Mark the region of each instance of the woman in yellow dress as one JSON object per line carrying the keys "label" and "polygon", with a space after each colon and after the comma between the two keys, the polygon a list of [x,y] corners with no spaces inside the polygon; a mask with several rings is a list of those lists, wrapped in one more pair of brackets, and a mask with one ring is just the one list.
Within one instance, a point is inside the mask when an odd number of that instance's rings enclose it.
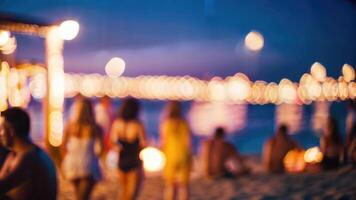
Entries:
{"label": "woman in yellow dress", "polygon": [[174,101],[169,103],[166,108],[166,115],[164,119],[161,124],[160,133],[162,149],[164,153],[166,158],[166,162],[164,170],[164,176],[166,183],[164,194],[164,199],[169,200],[174,199],[177,190],[179,199],[186,200],[189,198],[189,179],[192,162],[191,140],[191,136],[189,128],[186,120],[182,117],[181,112],[181,108],[179,103]]}

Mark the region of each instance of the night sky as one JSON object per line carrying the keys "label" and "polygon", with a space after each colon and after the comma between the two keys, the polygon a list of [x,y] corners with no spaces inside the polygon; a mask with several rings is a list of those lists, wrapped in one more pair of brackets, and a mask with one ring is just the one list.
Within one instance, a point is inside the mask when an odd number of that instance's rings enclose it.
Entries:
{"label": "night sky", "polygon": [[[297,81],[302,74],[309,71],[311,65],[316,61],[321,63],[328,69],[328,75],[337,78],[341,72],[341,68],[344,63],[349,63],[356,68],[356,2],[348,0],[302,0],[296,1],[272,0],[104,0],[0,0],[0,12],[14,13],[21,16],[29,16],[49,22],[56,22],[68,19],[75,19],[81,24],[81,30],[76,39],[65,43],[65,71],[70,72],[98,73],[105,74],[104,67],[109,58],[116,56],[123,58],[126,62],[125,76],[136,76],[144,74],[159,75],[191,75],[203,78],[207,78],[216,75],[225,77],[240,72],[246,73],[252,80],[261,79],[268,81],[277,81],[285,77]],[[44,56],[43,39],[30,37],[18,36],[18,49],[15,56],[20,60],[26,59],[43,62]],[[245,50],[243,46],[244,37],[250,30],[256,30],[263,34],[266,44],[260,53],[252,53]]]}

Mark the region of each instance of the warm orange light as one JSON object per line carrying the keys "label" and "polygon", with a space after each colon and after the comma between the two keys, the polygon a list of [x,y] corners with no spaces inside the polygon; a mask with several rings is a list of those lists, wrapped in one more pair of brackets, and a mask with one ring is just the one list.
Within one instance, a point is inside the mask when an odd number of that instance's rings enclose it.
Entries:
{"label": "warm orange light", "polygon": [[37,99],[41,99],[45,97],[46,93],[46,78],[44,73],[40,73],[31,77],[31,79],[29,85],[29,89],[31,94],[33,98]]}
{"label": "warm orange light", "polygon": [[304,161],[307,163],[320,163],[322,161],[323,157],[323,155],[319,148],[320,147],[311,147],[313,148],[309,148],[304,154]]}
{"label": "warm orange light", "polygon": [[322,88],[323,94],[328,101],[332,101],[336,100],[338,96],[339,90],[338,82],[336,80],[331,78],[327,78],[325,82],[323,83]]}
{"label": "warm orange light", "polygon": [[19,89],[13,88],[8,98],[10,105],[14,107],[18,107],[22,106],[24,102]]}
{"label": "warm orange light", "polygon": [[277,84],[273,82],[269,83],[266,87],[265,94],[265,99],[270,103],[277,103],[279,98],[279,89]]}
{"label": "warm orange light", "polygon": [[10,33],[9,31],[1,30],[0,31],[0,46],[3,46],[4,45],[9,41],[10,37]]}
{"label": "warm orange light", "polygon": [[165,164],[165,157],[163,153],[159,150],[157,148],[151,147],[146,147],[141,151],[139,155],[141,160],[143,161],[143,164],[145,171],[152,172],[157,172],[162,170]]}
{"label": "warm orange light", "polygon": [[296,87],[290,80],[286,79],[282,79],[279,84],[279,97],[283,102],[288,103],[295,103],[297,96],[297,89]]}
{"label": "warm orange light", "polygon": [[247,99],[250,96],[251,92],[251,84],[247,77],[243,74],[237,74],[233,77],[230,77],[227,81],[227,91],[229,98],[233,100],[234,101],[243,101]]}
{"label": "warm orange light", "polygon": [[61,111],[54,111],[49,114],[49,124],[51,132],[50,131],[49,138],[49,142],[51,145],[56,147],[61,145],[62,144],[63,130],[63,116]]}
{"label": "warm orange light", "polygon": [[250,31],[245,38],[245,47],[250,50],[253,51],[259,51],[263,48],[264,44],[264,39],[261,33],[254,31]]}
{"label": "warm orange light", "polygon": [[59,27],[59,29],[60,37],[64,40],[71,40],[75,38],[79,32],[79,23],[73,20],[68,20],[63,22],[62,22]]}
{"label": "warm orange light", "polygon": [[209,96],[212,101],[225,101],[226,99],[226,93],[223,80],[222,79],[218,77],[214,77],[209,83],[208,86],[209,92]]}
{"label": "warm orange light", "polygon": [[307,90],[307,96],[308,94],[307,98],[311,100],[316,100],[320,98],[322,93],[322,88],[319,82],[313,79],[314,80],[312,80],[307,84],[309,85],[305,85]]}
{"label": "warm orange light", "polygon": [[344,81],[340,81],[338,84],[339,95],[338,93],[338,95],[341,100],[344,100],[348,98],[349,96],[348,92],[349,92],[348,84]]}
{"label": "warm orange light", "polygon": [[354,82],[350,82],[348,85],[349,94],[349,98],[354,99],[356,98],[356,83]]}
{"label": "warm orange light", "polygon": [[294,173],[297,172],[302,172],[305,168],[305,164],[306,166],[304,159],[304,151],[295,149],[290,151],[289,151],[284,158],[283,162],[284,164],[285,170],[288,172]]}
{"label": "warm orange light", "polygon": [[266,85],[267,83],[263,81],[257,80],[259,81],[255,81],[255,82],[252,86],[251,90],[251,94],[249,98],[248,97],[248,102],[252,103],[253,104],[262,104],[266,103],[265,94],[264,96],[266,89]]}
{"label": "warm orange light", "polygon": [[311,75],[312,75],[315,80],[316,78],[316,80],[321,82],[325,80],[326,76],[326,70],[324,66],[318,62],[315,62],[311,67],[311,71],[310,69]]}
{"label": "warm orange light", "polygon": [[355,72],[354,68],[350,65],[348,64],[344,64],[342,68],[342,73],[345,81],[348,82],[353,81],[355,78]]}
{"label": "warm orange light", "polygon": [[17,47],[17,43],[15,37],[12,37],[8,39],[7,42],[8,43],[6,43],[2,46],[0,46],[0,49],[3,54],[7,55],[11,54],[15,51]]}
{"label": "warm orange light", "polygon": [[[63,112],[62,114],[64,99],[64,83],[65,79],[63,65],[63,57],[62,53],[63,47],[63,38],[60,38],[60,34],[63,34],[70,25],[66,25],[66,23],[62,23],[62,28],[57,26],[48,27],[50,28],[46,32],[46,54],[47,62],[46,60],[47,70],[47,91],[48,99],[47,118],[48,142],[53,146],[57,146],[61,145],[62,141],[63,123]],[[65,39],[70,39],[69,37]]]}

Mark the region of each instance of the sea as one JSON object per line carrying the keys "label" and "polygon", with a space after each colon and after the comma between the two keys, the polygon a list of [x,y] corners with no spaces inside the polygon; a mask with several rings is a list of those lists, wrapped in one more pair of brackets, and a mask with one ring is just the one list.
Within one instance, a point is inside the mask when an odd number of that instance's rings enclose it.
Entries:
{"label": "sea", "polygon": [[[305,149],[319,145],[319,139],[328,116],[331,116],[337,120],[342,137],[345,138],[345,124],[347,113],[347,102],[335,102],[331,103],[323,102],[316,102],[309,105],[287,105],[289,104],[275,105],[270,104],[264,105],[229,104],[214,102],[216,103],[208,103],[187,101],[181,103],[184,117],[186,118],[191,128],[193,143],[193,148],[195,153],[199,152],[201,142],[212,136],[216,127],[222,127],[227,131],[226,140],[230,141],[241,154],[256,155],[261,154],[264,142],[275,133],[275,131],[279,124],[283,123],[289,126],[291,137],[299,143]],[[166,103],[165,101],[140,100],[141,107],[140,118],[144,124],[149,145],[154,146],[159,146],[159,124],[163,117]],[[35,142],[40,143],[43,141],[43,118],[42,102],[34,100],[27,106],[31,117],[31,137]],[[73,103],[73,99],[66,99],[64,110],[64,121],[68,120],[70,107]],[[113,99],[111,114],[114,118],[121,103],[121,99]],[[98,99],[93,99],[93,105],[98,104]]]}

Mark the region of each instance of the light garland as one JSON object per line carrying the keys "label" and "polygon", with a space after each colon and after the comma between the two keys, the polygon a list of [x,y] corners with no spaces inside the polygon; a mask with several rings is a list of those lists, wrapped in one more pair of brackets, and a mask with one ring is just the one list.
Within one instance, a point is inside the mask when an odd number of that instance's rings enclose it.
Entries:
{"label": "light garland", "polygon": [[[237,104],[245,104],[245,103],[262,105],[267,104],[309,104],[315,101],[330,101],[353,99],[356,97],[356,83],[352,81],[346,82],[342,77],[337,80],[327,76],[323,82],[317,81],[311,74],[305,73],[300,79],[299,84],[284,78],[277,84],[273,82],[268,83],[264,81],[259,80],[252,82],[246,75],[239,73],[225,78],[215,77],[208,81],[189,76],[154,76],[120,77],[114,78],[98,74],[76,74],[63,72],[63,61],[60,61],[61,56],[55,55],[50,63],[53,75],[49,75],[52,93],[49,94],[50,101],[53,107],[61,108],[64,98],[71,98],[78,94],[88,97],[97,97],[108,96],[112,98],[121,98],[132,96],[140,99],[157,100],[172,100],[187,101],[192,100],[200,102],[221,102]],[[44,97],[46,93],[46,88],[43,84],[45,81],[45,71],[38,70],[28,75],[28,84],[23,87],[29,87],[32,97],[36,99],[40,99]],[[348,66],[351,72],[353,68],[349,65]]]}

